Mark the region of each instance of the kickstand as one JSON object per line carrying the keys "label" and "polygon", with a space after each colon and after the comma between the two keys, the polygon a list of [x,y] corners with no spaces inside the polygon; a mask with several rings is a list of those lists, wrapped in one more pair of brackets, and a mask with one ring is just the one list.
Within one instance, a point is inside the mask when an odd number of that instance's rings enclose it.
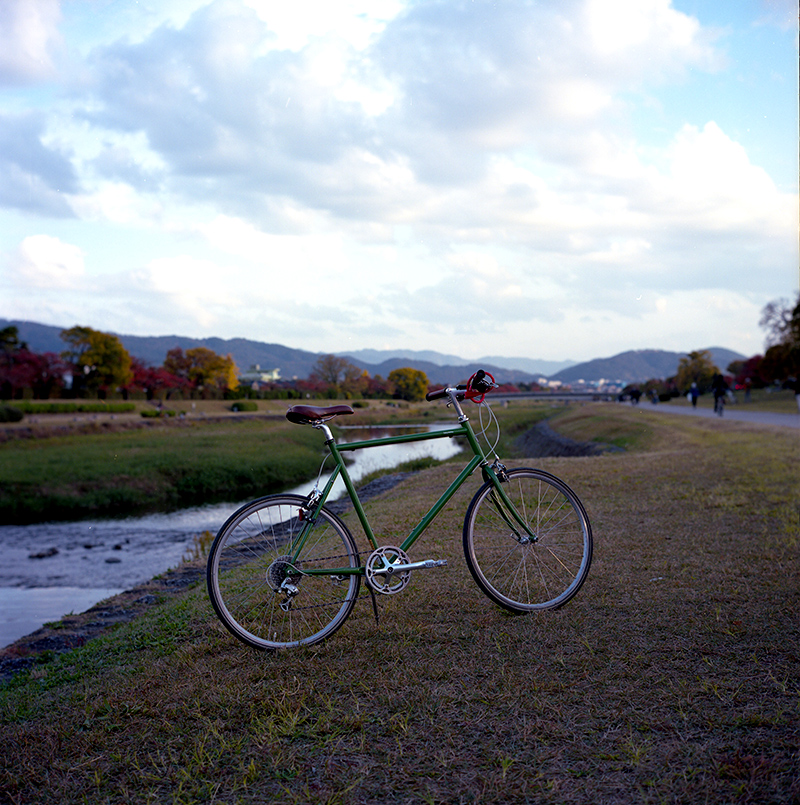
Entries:
{"label": "kickstand", "polygon": [[379,626],[379,617],[376,596],[374,591],[368,581],[365,584],[371,596],[372,601],[372,605],[376,623],[377,626]]}

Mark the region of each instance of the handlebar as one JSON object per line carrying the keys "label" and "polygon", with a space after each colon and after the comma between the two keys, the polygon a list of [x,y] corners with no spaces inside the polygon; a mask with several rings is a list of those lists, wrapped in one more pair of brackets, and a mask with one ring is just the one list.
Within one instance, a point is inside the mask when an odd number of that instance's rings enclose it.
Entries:
{"label": "handlebar", "polygon": [[430,402],[439,399],[449,397],[451,393],[456,393],[456,400],[470,399],[477,403],[482,402],[486,393],[498,387],[492,375],[483,370],[479,370],[468,380],[467,384],[460,384],[454,387],[450,387],[434,390],[426,394],[426,400]]}

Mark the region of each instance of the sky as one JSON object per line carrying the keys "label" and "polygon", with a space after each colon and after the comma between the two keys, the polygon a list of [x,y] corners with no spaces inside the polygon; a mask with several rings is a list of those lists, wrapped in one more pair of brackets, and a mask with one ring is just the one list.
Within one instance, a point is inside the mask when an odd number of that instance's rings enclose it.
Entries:
{"label": "sky", "polygon": [[690,350],[721,345],[749,356],[765,350],[759,312],[769,300],[796,300],[798,288],[798,24],[795,0],[445,0],[1,0],[0,5],[0,317],[68,327],[78,324],[118,334],[246,338],[317,352],[344,352],[361,349],[430,349],[471,359],[487,355],[581,361],[634,349]]}

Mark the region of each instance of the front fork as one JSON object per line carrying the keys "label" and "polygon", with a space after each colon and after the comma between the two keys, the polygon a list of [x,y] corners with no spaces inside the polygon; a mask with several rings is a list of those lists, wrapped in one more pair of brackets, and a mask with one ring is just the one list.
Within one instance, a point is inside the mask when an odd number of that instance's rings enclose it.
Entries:
{"label": "front fork", "polygon": [[486,482],[494,485],[490,493],[491,500],[497,512],[511,530],[514,537],[522,546],[538,542],[538,537],[528,524],[508,497],[502,485],[509,482],[509,477],[505,466],[496,458],[492,465],[483,467],[483,476]]}

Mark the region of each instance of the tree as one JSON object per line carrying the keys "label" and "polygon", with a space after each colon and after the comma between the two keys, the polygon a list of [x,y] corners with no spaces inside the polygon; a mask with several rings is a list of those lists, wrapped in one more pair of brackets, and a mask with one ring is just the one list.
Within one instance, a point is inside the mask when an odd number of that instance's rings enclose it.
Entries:
{"label": "tree", "polygon": [[779,383],[786,380],[790,377],[800,377],[800,345],[788,343],[779,343],[768,348],[759,366],[760,374],[770,383]]}
{"label": "tree", "polygon": [[704,350],[691,352],[685,357],[680,359],[678,370],[675,379],[675,384],[684,394],[689,390],[693,382],[697,383],[700,393],[705,393],[710,389],[712,377],[720,371],[713,362],[710,351]]}
{"label": "tree", "polygon": [[424,372],[409,367],[392,370],[388,376],[389,382],[393,384],[395,388],[395,395],[401,399],[409,401],[420,401],[425,397],[429,384],[428,378]]}
{"label": "tree", "polygon": [[[0,352],[0,399],[9,399],[20,398],[26,389],[31,391],[35,399],[47,399],[63,386],[66,367],[60,357],[54,353],[46,353],[40,354],[30,351],[24,343],[17,341],[17,349],[11,349],[11,340],[3,342],[3,348]],[[4,337],[0,332],[0,340]]]}
{"label": "tree", "polygon": [[185,352],[179,346],[168,351],[164,364],[164,369],[170,373],[189,382],[194,388],[204,390],[211,389],[220,391],[235,390],[238,386],[238,370],[233,359],[230,355],[223,357],[208,348],[200,347],[190,349]]}
{"label": "tree", "polygon": [[19,341],[19,332],[17,326],[10,326],[0,330],[0,348],[4,356],[20,350],[28,350],[27,343]]}
{"label": "tree", "polygon": [[800,293],[797,302],[792,309],[787,299],[781,299],[768,303],[762,310],[760,325],[767,330],[766,342],[768,348],[759,366],[760,373],[767,383],[783,381],[792,376],[796,377],[800,376]]}
{"label": "tree", "polygon": [[759,354],[751,357],[744,361],[734,361],[727,367],[727,371],[734,377],[736,387],[759,389],[764,387],[772,382],[770,378],[765,377],[763,373],[763,356]]}
{"label": "tree", "polygon": [[126,385],[132,378],[131,357],[120,341],[118,337],[86,327],[77,326],[61,332],[61,338],[71,347],[61,353],[61,357],[73,368],[73,388],[77,390],[87,390],[94,394]]}
{"label": "tree", "polygon": [[347,396],[362,392],[365,385],[364,380],[367,374],[344,358],[331,354],[326,354],[317,359],[308,380],[313,384],[322,384],[327,390],[328,396],[332,397]]}
{"label": "tree", "polygon": [[164,367],[153,367],[145,365],[140,359],[133,357],[132,362],[132,369],[133,377],[129,384],[123,389],[125,392],[142,391],[148,400],[161,397],[169,398],[174,391],[187,392],[192,388],[189,380],[167,371]]}
{"label": "tree", "polygon": [[798,339],[797,331],[800,327],[800,294],[797,305],[792,309],[788,300],[783,298],[767,303],[762,310],[759,325],[767,331],[765,343],[768,347],[793,341]]}

